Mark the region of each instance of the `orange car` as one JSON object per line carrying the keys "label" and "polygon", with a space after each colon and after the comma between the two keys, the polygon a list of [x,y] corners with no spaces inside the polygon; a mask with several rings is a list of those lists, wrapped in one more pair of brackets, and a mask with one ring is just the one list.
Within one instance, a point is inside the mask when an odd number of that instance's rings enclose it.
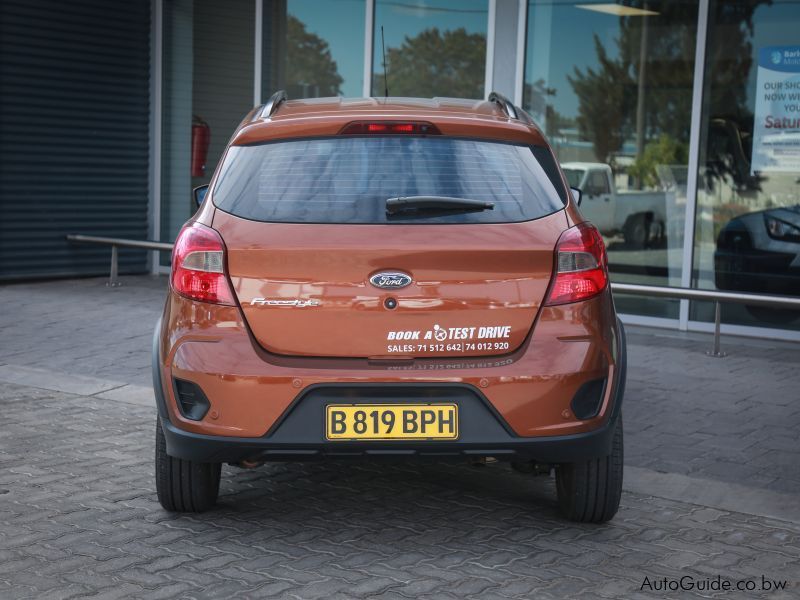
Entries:
{"label": "orange car", "polygon": [[600,233],[580,216],[578,193],[571,191],[542,133],[524,112],[496,93],[486,101],[446,99],[321,99],[288,101],[281,91],[246,117],[231,139],[198,210],[175,240],[168,298],[153,341],[153,375],[159,415],[156,433],[157,496],[166,510],[203,511],[216,502],[222,462],[251,467],[263,462],[341,457],[416,457],[507,460],[519,470],[541,474],[555,472],[559,505],[568,519],[602,523],[617,513],[621,489],[623,445],[620,410],[625,384],[625,338],[609,290],[606,253]]}

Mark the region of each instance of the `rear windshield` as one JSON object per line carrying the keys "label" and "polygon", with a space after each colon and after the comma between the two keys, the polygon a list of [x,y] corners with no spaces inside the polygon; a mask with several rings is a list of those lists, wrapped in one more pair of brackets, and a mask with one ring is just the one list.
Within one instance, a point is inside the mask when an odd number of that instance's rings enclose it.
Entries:
{"label": "rear windshield", "polygon": [[[552,154],[544,147],[438,137],[368,136],[283,141],[251,146],[233,146],[228,152],[214,191],[214,204],[222,210],[250,220],[289,223],[492,223],[525,221],[545,216],[563,208],[566,196]],[[387,216],[385,202],[389,197],[440,196],[471,199],[494,203],[494,209],[478,212],[409,211]]]}

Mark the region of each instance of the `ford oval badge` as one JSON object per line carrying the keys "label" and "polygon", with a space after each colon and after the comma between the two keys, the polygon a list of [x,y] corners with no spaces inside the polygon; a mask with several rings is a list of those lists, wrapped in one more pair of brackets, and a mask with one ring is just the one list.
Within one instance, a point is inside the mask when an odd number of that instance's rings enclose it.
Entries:
{"label": "ford oval badge", "polygon": [[403,288],[411,284],[413,280],[410,275],[400,272],[390,272],[380,272],[373,275],[369,278],[369,282],[374,286],[383,289],[398,289]]}

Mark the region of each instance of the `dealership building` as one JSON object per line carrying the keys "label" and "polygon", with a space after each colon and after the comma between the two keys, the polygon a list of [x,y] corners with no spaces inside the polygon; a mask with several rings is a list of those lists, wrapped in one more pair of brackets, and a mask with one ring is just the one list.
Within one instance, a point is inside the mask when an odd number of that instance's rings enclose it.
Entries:
{"label": "dealership building", "polygon": [[[0,14],[0,282],[107,274],[110,249],[67,242],[67,233],[171,242],[194,210],[190,190],[209,181],[229,137],[244,115],[282,88],[290,99],[324,97],[400,96],[485,98],[495,90],[525,109],[546,133],[571,183],[583,190],[582,211],[602,230],[608,249],[612,282],[800,296],[800,4],[795,0],[618,0],[125,0],[2,0]],[[627,322],[702,331],[713,328],[713,303],[618,294],[617,306]],[[800,340],[800,312],[730,304],[722,307],[723,332]],[[167,272],[169,257],[138,250],[120,251],[121,273]]]}

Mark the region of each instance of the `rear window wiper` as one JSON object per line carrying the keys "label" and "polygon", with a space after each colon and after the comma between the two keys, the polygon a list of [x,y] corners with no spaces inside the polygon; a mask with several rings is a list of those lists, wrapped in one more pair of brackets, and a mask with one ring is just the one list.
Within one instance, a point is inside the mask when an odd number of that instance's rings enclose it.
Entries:
{"label": "rear window wiper", "polygon": [[495,203],[471,199],[441,196],[421,196],[395,197],[385,200],[386,214],[391,215],[410,210],[455,211],[475,211],[492,210]]}

